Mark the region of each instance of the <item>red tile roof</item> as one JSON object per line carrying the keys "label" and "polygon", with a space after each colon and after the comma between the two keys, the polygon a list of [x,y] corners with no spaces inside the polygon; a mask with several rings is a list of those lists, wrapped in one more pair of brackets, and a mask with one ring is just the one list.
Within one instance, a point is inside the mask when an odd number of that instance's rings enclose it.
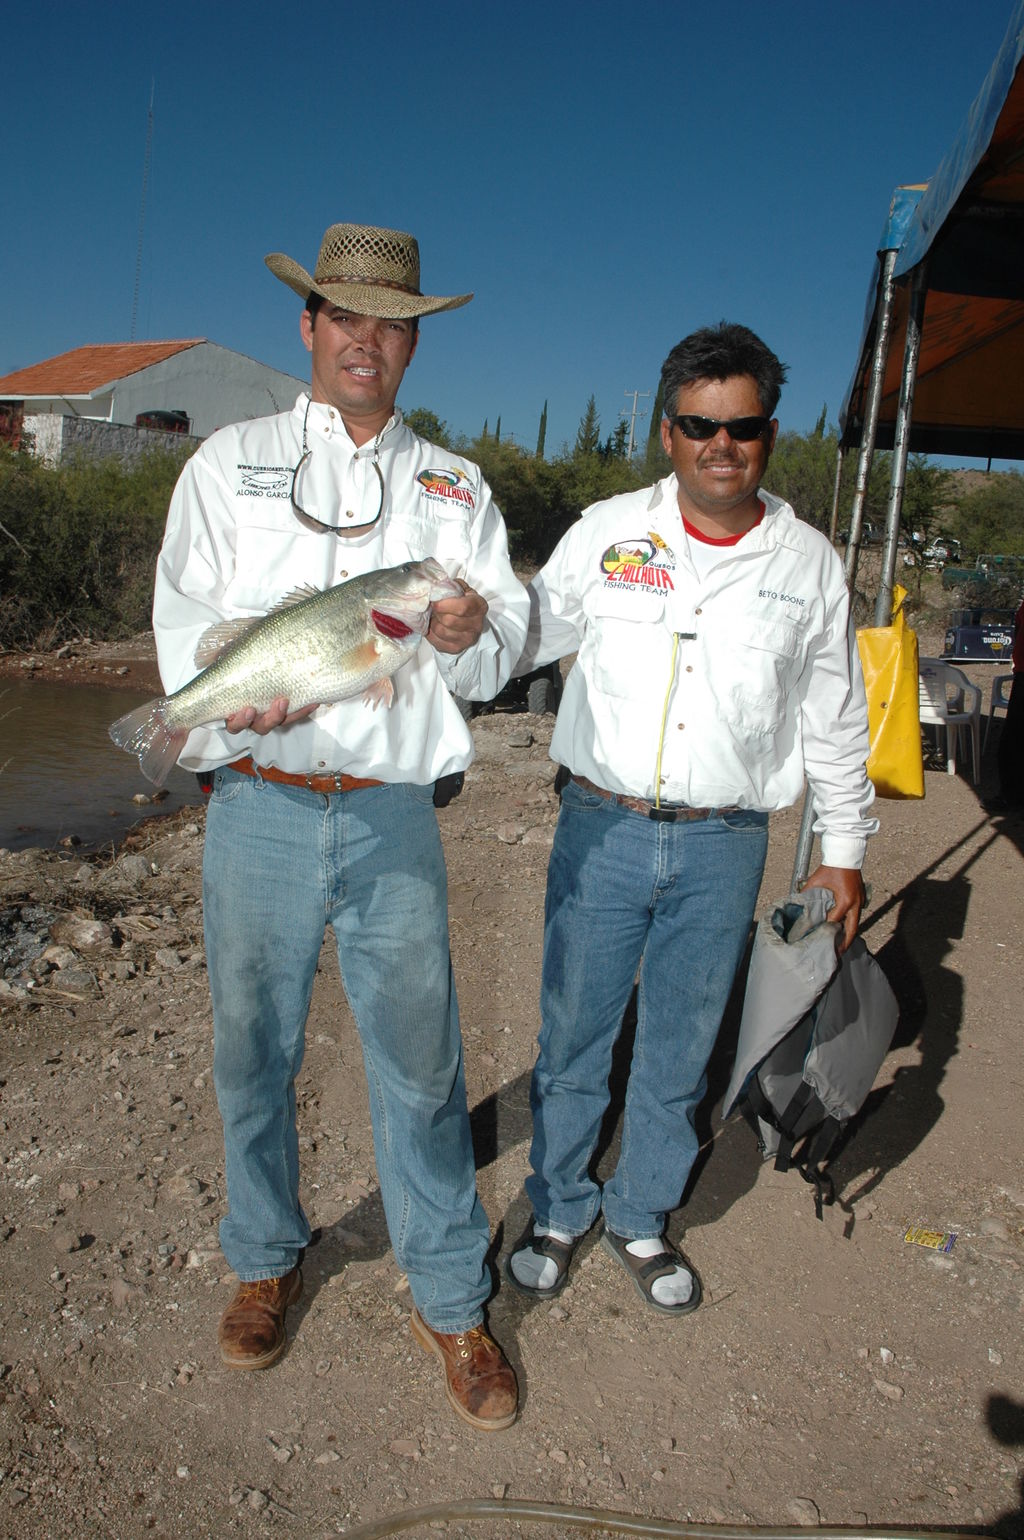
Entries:
{"label": "red tile roof", "polygon": [[76,396],[87,395],[124,377],[140,371],[206,340],[201,337],[188,340],[101,344],[83,346],[0,378],[0,397],[11,398],[38,396]]}

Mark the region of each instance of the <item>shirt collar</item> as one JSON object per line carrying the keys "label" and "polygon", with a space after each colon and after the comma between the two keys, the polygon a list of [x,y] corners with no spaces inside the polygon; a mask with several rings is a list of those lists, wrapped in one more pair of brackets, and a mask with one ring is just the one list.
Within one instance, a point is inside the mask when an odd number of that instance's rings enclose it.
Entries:
{"label": "shirt collar", "polygon": [[[326,403],[313,401],[308,392],[299,396],[294,410],[298,417],[300,434],[305,420],[307,438],[311,446],[315,442],[336,441],[349,448],[354,455],[363,451],[372,451],[374,440],[368,440],[366,445],[357,448],[350,436],[339,410]],[[396,406],[392,415],[379,437],[384,440],[403,423],[400,409]]]}
{"label": "shirt collar", "polygon": [[[667,511],[669,517],[676,520],[679,516],[678,495],[678,481],[673,471],[652,486],[647,508],[652,512],[656,510]],[[780,520],[780,514],[795,517],[792,510],[784,500],[762,488],[758,488],[758,496],[763,505],[764,513],[760,522],[748,533],[765,538],[770,532],[774,533],[774,527]]]}

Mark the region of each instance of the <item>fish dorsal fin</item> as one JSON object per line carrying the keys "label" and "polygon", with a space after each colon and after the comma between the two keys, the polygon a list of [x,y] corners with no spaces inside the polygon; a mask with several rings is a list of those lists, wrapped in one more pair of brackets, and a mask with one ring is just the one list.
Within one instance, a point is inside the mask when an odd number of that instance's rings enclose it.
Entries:
{"label": "fish dorsal fin", "polygon": [[264,615],[239,617],[214,624],[205,631],[199,640],[194,656],[196,666],[202,668],[210,666],[231,646],[239,641],[268,616],[281,612],[320,594],[323,591],[311,585],[301,585],[284,596]]}
{"label": "fish dorsal fin", "polygon": [[207,629],[200,638],[194,654],[195,665],[200,668],[206,668],[214,662],[231,646],[242,639],[264,617],[260,616],[248,616],[218,622]]}
{"label": "fish dorsal fin", "polygon": [[271,615],[292,607],[309,599],[317,597],[324,591],[307,583],[292,590],[273,605],[267,613]]}

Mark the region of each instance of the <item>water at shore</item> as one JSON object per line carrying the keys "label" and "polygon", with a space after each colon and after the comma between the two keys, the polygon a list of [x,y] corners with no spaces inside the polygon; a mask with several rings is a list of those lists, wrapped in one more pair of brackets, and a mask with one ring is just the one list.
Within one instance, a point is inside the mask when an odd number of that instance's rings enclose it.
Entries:
{"label": "water at shore", "polygon": [[195,777],[175,767],[167,782],[168,797],[155,804],[141,807],[131,800],[137,794],[150,795],[156,790],[143,776],[135,758],[112,744],[107,731],[110,722],[150,697],[147,693],[107,689],[101,686],[54,684],[38,681],[0,680],[0,847],[18,850],[34,846],[53,849],[64,838],[77,836],[86,850],[120,838],[142,819],[201,802]]}

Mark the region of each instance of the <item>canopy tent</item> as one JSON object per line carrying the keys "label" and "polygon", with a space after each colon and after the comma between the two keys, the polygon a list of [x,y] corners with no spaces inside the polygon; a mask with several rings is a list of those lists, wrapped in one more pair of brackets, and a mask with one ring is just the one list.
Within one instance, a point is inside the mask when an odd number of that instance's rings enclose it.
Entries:
{"label": "canopy tent", "polygon": [[870,389],[887,290],[892,290],[888,348],[882,366],[874,447],[892,449],[898,438],[897,424],[902,372],[909,330],[914,331],[913,301],[915,285],[923,303],[913,390],[913,412],[907,423],[909,451],[1014,459],[1024,455],[1024,2],[1017,0],[1005,41],[957,139],[926,188],[898,188],[878,253],[880,267],[871,287],[857,365],[840,414],[841,446],[859,446],[870,421]]}
{"label": "canopy tent", "polygon": [[[878,252],[856,368],[841,411],[832,529],[834,539],[844,452],[860,447],[845,564],[848,584],[855,582],[868,480],[874,447],[894,450],[881,570],[873,624],[890,623],[901,509],[908,453],[915,452],[1003,458],[1024,458],[1024,22],[1024,0],[1016,0],[1006,37],[955,143],[928,184],[897,188]],[[792,875],[795,890],[807,876],[813,839],[813,807],[807,795]]]}

